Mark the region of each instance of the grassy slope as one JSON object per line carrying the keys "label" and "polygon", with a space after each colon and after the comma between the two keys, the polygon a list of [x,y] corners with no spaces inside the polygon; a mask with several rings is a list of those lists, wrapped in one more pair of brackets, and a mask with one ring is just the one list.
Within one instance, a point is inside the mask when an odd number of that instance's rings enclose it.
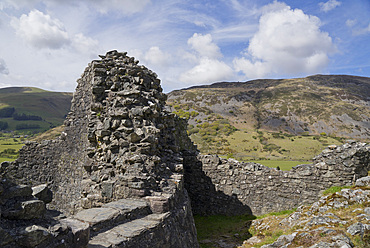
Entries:
{"label": "grassy slope", "polygon": [[31,87],[13,87],[9,88],[0,89],[0,108],[9,107],[14,107],[17,113],[24,113],[24,114],[41,116],[44,121],[16,121],[11,118],[2,118],[0,121],[7,121],[9,126],[7,130],[15,130],[15,125],[23,123],[31,123],[40,125],[42,130],[46,130],[53,126],[58,126],[62,124],[69,110],[72,97],[72,93],[51,92]]}

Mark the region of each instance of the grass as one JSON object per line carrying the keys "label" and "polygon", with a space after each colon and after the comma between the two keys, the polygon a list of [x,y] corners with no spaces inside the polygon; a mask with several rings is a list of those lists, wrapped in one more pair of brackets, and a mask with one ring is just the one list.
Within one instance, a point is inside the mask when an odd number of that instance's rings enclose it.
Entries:
{"label": "grass", "polygon": [[[251,224],[251,220],[274,216],[280,216],[285,217],[294,212],[296,209],[291,210],[286,210],[278,212],[275,212],[259,216],[248,215],[232,216],[212,215],[214,216],[194,216],[198,239],[200,243],[200,248],[209,248],[214,247],[215,242],[221,239],[226,239],[230,243],[241,244],[245,240],[253,236],[252,235],[249,229]],[[272,242],[284,233],[276,232],[278,233],[270,233],[270,236],[266,239],[264,243],[267,244],[267,242]]]}
{"label": "grass", "polygon": [[339,192],[343,189],[347,188],[351,188],[353,186],[333,186],[329,188],[324,191],[323,191],[322,195],[327,195],[332,194],[338,192]]}
{"label": "grass", "polygon": [[14,151],[18,152],[19,150],[24,144],[23,144],[21,139],[19,138],[11,138],[10,135],[4,135],[0,136],[0,162],[9,161],[13,161],[19,156],[15,154],[4,154],[4,151],[8,149],[14,149]]}
{"label": "grass", "polygon": [[[251,221],[257,217],[249,215],[233,216],[224,216],[220,215],[208,216],[199,216],[195,215],[194,218],[197,231],[198,240],[200,241],[200,246],[203,248],[214,247],[212,243],[220,239],[221,237],[225,239],[236,244],[241,243],[246,239],[251,237],[251,234],[249,232],[249,228]],[[211,242],[205,243],[206,240]]]}
{"label": "grass", "polygon": [[[208,248],[217,247],[217,241],[222,240],[229,244],[240,245],[237,247],[249,248],[253,247],[257,248],[267,244],[270,244],[277,240],[281,235],[287,235],[297,231],[303,227],[301,226],[280,225],[281,221],[297,210],[295,209],[274,212],[258,216],[250,216],[246,215],[238,216],[194,216],[195,223],[197,230],[198,238],[201,248]],[[332,209],[329,211],[348,223],[344,224],[335,224],[330,228],[339,233],[344,233],[349,226],[360,221],[360,216],[355,210],[359,208],[363,209],[370,206],[368,202],[358,204],[353,204],[346,208]],[[302,239],[295,240],[295,245],[299,246],[316,243],[322,241],[326,242],[330,236],[319,232],[315,233],[311,233],[312,236],[310,240]],[[356,237],[351,238],[356,247],[367,247],[370,240],[369,234],[365,234],[364,238]],[[346,186],[342,187],[332,187],[325,191],[322,195],[333,194],[344,188],[351,188],[356,189],[357,187]],[[252,245],[245,243],[241,246],[244,240],[256,235],[262,242]],[[252,219],[260,223],[251,227]],[[309,209],[311,206],[305,206],[304,209]],[[368,187],[363,189],[370,189]],[[267,225],[269,228],[265,228]]]}
{"label": "grass", "polygon": [[286,134],[281,134],[270,132],[251,130],[239,130],[227,137],[225,137],[230,145],[228,146],[234,150],[234,157],[239,160],[256,160],[262,158],[268,158],[271,160],[281,160],[304,161],[308,161],[318,154],[329,145],[333,144],[338,145],[342,144],[337,140],[330,137],[306,136],[294,136]]}

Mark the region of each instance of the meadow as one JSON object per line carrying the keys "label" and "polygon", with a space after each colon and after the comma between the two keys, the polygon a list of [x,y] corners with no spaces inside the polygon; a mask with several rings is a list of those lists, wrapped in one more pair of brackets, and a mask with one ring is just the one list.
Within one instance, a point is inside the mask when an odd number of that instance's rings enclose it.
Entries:
{"label": "meadow", "polygon": [[21,137],[13,137],[13,135],[0,133],[0,162],[9,161],[13,161],[17,158],[19,153],[19,149],[24,145],[25,138]]}

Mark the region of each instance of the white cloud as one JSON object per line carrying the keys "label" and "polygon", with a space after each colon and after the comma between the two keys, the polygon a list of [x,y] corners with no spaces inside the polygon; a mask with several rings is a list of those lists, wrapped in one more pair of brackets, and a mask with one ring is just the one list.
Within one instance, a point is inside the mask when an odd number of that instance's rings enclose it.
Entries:
{"label": "white cloud", "polygon": [[64,46],[69,44],[70,41],[69,36],[65,29],[63,24],[57,19],[52,19],[50,15],[45,14],[37,10],[33,10],[27,15],[23,14],[19,19],[13,19],[12,26],[16,29],[16,33],[27,42],[33,46],[39,48],[43,48],[58,49]]}
{"label": "white cloud", "polygon": [[327,12],[341,5],[341,2],[340,2],[336,0],[328,0],[330,1],[323,3],[325,2],[320,2],[319,4],[321,12],[322,11]]}
{"label": "white cloud", "polygon": [[5,74],[5,75],[9,74],[9,71],[6,64],[4,60],[0,58],[0,74]]}
{"label": "white cloud", "polygon": [[233,70],[227,65],[224,62],[213,59],[205,58],[205,57],[200,59],[199,64],[194,67],[188,71],[180,75],[180,81],[184,82],[188,84],[205,84],[228,79],[233,75]]}
{"label": "white cloud", "polygon": [[369,22],[368,26],[364,27],[365,28],[360,28],[354,31],[353,34],[356,35],[365,35],[369,33],[370,33],[370,24]]}
{"label": "white cloud", "polygon": [[194,54],[185,52],[183,54],[183,58],[191,62],[195,62],[196,64],[194,67],[187,71],[180,74],[179,80],[189,85],[194,84],[204,84],[211,83],[217,81],[229,79],[233,74],[233,70],[225,63],[216,59],[222,57],[222,54],[219,47],[212,41],[212,36],[209,34],[204,35],[195,33],[192,37],[188,39],[188,44],[196,53]]}
{"label": "white cloud", "polygon": [[212,40],[212,36],[209,34],[204,35],[195,33],[194,34],[188,41],[188,45],[198,53],[201,57],[216,58],[222,57],[222,55],[219,48],[216,44],[214,44]]}
{"label": "white cloud", "polygon": [[[275,74],[283,74],[298,75],[304,73],[312,73],[320,71],[327,65],[329,61],[328,54],[334,52],[335,50],[332,40],[328,33],[320,31],[320,21],[317,17],[306,15],[302,10],[298,9],[292,10],[288,5],[282,8],[281,3],[276,2],[269,6],[270,11],[264,13],[260,18],[258,31],[251,40],[245,57],[234,59],[234,66],[237,71],[242,71],[250,78],[262,77]],[[274,4],[278,4],[277,8],[272,8]]]}
{"label": "white cloud", "polygon": [[223,56],[219,48],[212,40],[212,36],[209,34],[204,35],[195,33],[192,37],[188,39],[188,44],[195,53],[191,53],[187,52],[182,53],[182,58],[196,64],[195,66],[187,71],[180,74],[179,80],[184,83],[188,85],[201,84],[206,84],[218,81],[229,79],[233,76],[234,72],[227,64],[217,59]]}
{"label": "white cloud", "polygon": [[11,23],[16,32],[16,34],[33,47],[40,49],[44,49],[46,48],[50,49],[73,48],[75,52],[89,55],[91,57],[96,55],[99,51],[99,46],[98,41],[86,36],[81,33],[74,34],[69,34],[61,21],[37,10],[31,10],[28,15],[24,14],[18,19],[13,19]]}
{"label": "white cloud", "polygon": [[163,66],[161,67],[168,65],[170,61],[170,57],[172,57],[167,53],[163,52],[159,47],[156,46],[152,47],[145,53],[144,58],[147,63],[158,66]]}
{"label": "white cloud", "polygon": [[72,37],[71,42],[72,47],[77,51],[77,52],[87,54],[91,57],[95,57],[99,52],[100,50],[98,41],[91,38],[87,37],[80,33],[77,34]]}
{"label": "white cloud", "polygon": [[357,20],[355,19],[347,19],[346,22],[346,26],[351,27],[353,27],[357,22]]}

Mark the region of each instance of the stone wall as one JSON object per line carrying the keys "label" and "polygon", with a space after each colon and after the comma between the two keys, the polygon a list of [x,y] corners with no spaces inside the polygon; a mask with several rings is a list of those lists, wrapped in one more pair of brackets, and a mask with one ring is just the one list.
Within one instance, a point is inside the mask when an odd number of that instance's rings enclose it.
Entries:
{"label": "stone wall", "polygon": [[316,201],[320,197],[320,192],[332,186],[350,185],[358,178],[366,176],[370,168],[370,144],[351,142],[338,147],[331,146],[318,156],[314,158],[314,163],[310,165],[299,165],[288,171],[281,171],[255,163],[245,163],[230,159],[222,159],[215,155],[199,155],[195,158],[190,155],[185,161],[185,184],[191,198],[193,213],[206,215],[215,214],[225,214],[230,215],[248,213],[258,215],[270,212],[290,209]]}

